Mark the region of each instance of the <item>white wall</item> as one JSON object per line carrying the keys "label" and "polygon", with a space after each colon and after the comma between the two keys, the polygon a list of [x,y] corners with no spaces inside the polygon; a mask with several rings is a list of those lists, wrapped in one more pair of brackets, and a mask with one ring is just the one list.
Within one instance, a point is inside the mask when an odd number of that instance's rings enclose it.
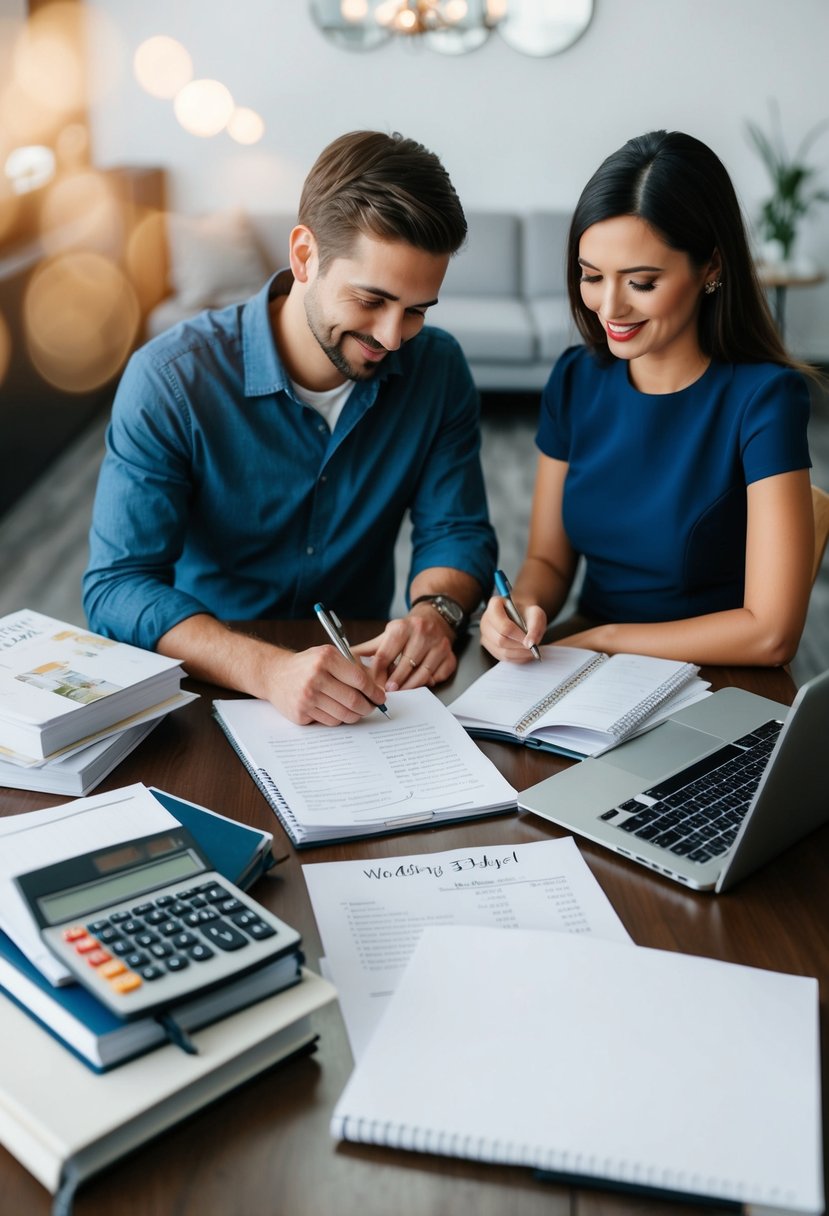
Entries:
{"label": "white wall", "polygon": [[[780,102],[786,135],[792,147],[817,120],[829,116],[829,2],[816,0],[597,0],[590,29],[573,47],[559,55],[535,60],[512,50],[495,34],[481,49],[463,57],[446,56],[400,41],[363,54],[336,49],[314,28],[305,0],[87,0],[89,8],[110,27],[108,36],[93,35],[93,150],[97,165],[160,164],[169,169],[173,206],[195,212],[240,204],[252,210],[294,209],[305,173],[322,147],[340,132],[360,127],[397,129],[422,141],[441,155],[468,209],[570,207],[599,160],[631,136],[656,127],[684,129],[711,144],[729,167],[746,210],[753,213],[766,188],[763,166],[745,139],[744,121],[750,116],[767,126],[767,99]],[[180,39],[192,54],[196,76],[221,79],[238,102],[260,111],[268,126],[262,143],[245,150],[224,134],[208,141],[187,135],[174,119],[171,104],[145,95],[131,76],[131,56],[140,41],[160,32]],[[799,354],[829,360],[829,284],[788,294],[788,338]],[[800,252],[829,267],[829,204],[805,225]],[[829,132],[812,150],[813,162],[828,166],[824,181],[829,185]]]}

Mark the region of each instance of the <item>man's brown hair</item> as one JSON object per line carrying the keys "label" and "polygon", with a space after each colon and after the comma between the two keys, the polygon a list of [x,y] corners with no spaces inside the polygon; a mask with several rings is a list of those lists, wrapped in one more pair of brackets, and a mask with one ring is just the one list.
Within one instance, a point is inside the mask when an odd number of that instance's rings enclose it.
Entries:
{"label": "man's brown hair", "polygon": [[387,240],[402,241],[433,254],[455,253],[466,237],[467,227],[463,210],[450,178],[437,156],[422,145],[399,134],[357,130],[337,138],[323,150],[306,178],[301,195],[298,220],[312,231],[318,244],[321,269],[334,259],[349,255],[358,233]]}

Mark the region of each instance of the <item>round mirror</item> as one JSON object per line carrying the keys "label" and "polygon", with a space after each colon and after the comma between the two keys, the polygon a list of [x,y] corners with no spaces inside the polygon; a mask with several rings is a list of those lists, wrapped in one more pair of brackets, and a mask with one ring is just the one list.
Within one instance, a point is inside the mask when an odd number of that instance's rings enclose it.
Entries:
{"label": "round mirror", "polygon": [[373,19],[367,20],[371,7],[368,0],[310,0],[310,9],[315,23],[330,41],[344,49],[360,51],[373,49],[387,42],[392,36],[391,31]]}
{"label": "round mirror", "polygon": [[476,49],[483,45],[489,37],[491,30],[485,27],[476,28],[458,28],[432,32],[425,35],[424,40],[430,49],[444,54],[457,55],[466,53]]}
{"label": "round mirror", "polygon": [[535,56],[546,56],[558,53],[572,45],[586,30],[591,20],[593,9],[593,0],[508,0],[505,15],[496,27],[499,34],[510,47],[525,54]]}

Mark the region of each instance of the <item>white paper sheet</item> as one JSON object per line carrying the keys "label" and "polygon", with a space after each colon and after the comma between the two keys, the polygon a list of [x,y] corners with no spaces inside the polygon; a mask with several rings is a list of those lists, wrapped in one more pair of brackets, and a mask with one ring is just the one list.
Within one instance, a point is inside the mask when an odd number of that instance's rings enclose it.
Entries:
{"label": "white paper sheet", "polygon": [[484,847],[362,861],[330,862],[302,866],[325,951],[328,974],[336,985],[355,1061],[363,1051],[426,925],[447,924],[546,929],[597,936],[629,944],[630,937],[570,836],[562,840]]}
{"label": "white paper sheet", "polygon": [[72,976],[43,943],[36,923],[13,881],[15,876],[104,847],[181,826],[141,783],[110,792],[72,801],[49,809],[0,818],[0,926],[53,985],[68,982]]}

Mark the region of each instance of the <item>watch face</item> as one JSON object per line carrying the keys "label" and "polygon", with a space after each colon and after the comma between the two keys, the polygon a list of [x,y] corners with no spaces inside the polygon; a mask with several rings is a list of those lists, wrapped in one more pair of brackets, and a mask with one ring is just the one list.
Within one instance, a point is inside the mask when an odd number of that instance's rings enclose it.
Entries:
{"label": "watch face", "polygon": [[457,627],[463,622],[463,612],[459,605],[452,600],[438,594],[433,601],[438,610],[448,622]]}

